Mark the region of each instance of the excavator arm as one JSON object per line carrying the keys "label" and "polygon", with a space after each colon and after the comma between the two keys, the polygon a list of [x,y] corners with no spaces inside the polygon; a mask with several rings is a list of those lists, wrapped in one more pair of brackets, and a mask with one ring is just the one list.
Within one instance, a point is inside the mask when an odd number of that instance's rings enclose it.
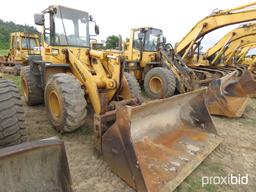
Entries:
{"label": "excavator arm", "polygon": [[251,34],[256,33],[256,24],[254,23],[249,23],[251,24],[246,24],[233,30],[229,32],[223,37],[213,46],[210,48],[205,52],[205,56],[208,58],[212,56],[222,49],[231,42],[235,40],[246,36]]}
{"label": "excavator arm", "polygon": [[256,3],[254,2],[248,4],[231,9],[214,11],[212,14],[206,17],[197,23],[183,39],[178,43],[177,43],[175,48],[176,52],[182,56],[182,58],[185,58],[193,47],[193,46],[197,41],[197,40],[201,38],[208,33],[219,28],[230,25],[235,24],[251,21],[255,20],[256,18],[256,6],[255,8]]}
{"label": "excavator arm", "polygon": [[256,42],[254,43],[247,44],[241,47],[240,46],[239,52],[236,57],[237,57],[237,62],[240,63],[245,57],[249,51],[250,50],[256,47]]}
{"label": "excavator arm", "polygon": [[234,55],[238,52],[236,51],[240,49],[239,48],[247,44],[249,44],[255,42],[256,42],[256,36],[255,38],[256,33],[252,33],[251,35],[248,35],[240,38],[231,42],[224,53],[225,63],[225,64],[229,64]]}

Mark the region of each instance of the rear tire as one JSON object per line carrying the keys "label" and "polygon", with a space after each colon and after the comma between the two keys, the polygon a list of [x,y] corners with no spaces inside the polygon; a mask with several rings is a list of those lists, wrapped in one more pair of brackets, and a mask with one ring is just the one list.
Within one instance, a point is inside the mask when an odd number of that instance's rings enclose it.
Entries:
{"label": "rear tire", "polygon": [[157,67],[150,70],[150,71],[146,73],[144,80],[144,88],[146,93],[150,98],[157,99],[164,98],[168,97],[173,96],[174,93],[176,88],[176,79],[172,71],[166,68],[161,67]]}
{"label": "rear tire", "polygon": [[44,95],[46,107],[49,119],[57,131],[62,132],[71,132],[81,127],[85,124],[87,112],[86,108],[87,104],[84,96],[84,92],[81,87],[80,83],[74,76],[63,73],[59,73],[52,76],[48,81],[46,86]]}
{"label": "rear tire", "polygon": [[25,120],[24,113],[20,96],[19,92],[14,83],[10,81],[4,79],[0,79],[0,148],[1,148],[17,144],[19,144],[26,141],[27,139],[26,134],[25,123],[24,125]]}
{"label": "rear tire", "polygon": [[30,106],[41,104],[44,102],[42,86],[41,88],[41,82],[40,78],[32,74],[30,67],[31,66],[26,66],[21,68],[21,82],[22,90],[26,104]]}

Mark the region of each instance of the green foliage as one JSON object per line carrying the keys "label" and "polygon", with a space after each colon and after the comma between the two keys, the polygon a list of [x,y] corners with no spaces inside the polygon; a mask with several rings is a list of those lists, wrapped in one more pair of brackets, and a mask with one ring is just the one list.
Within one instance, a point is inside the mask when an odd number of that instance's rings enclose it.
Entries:
{"label": "green foliage", "polygon": [[2,56],[7,55],[9,50],[7,49],[0,49],[0,56]]}
{"label": "green foliage", "polygon": [[20,76],[5,75],[3,77],[6,79],[8,79],[14,82],[19,90],[20,92],[21,90],[21,85]]}
{"label": "green foliage", "polygon": [[106,44],[105,48],[108,49],[114,49],[118,47],[119,37],[114,35],[107,37]]}
{"label": "green foliage", "polygon": [[30,32],[39,34],[35,27],[30,26],[26,25],[21,25],[13,23],[15,22],[9,21],[11,22],[6,21],[6,22],[0,19],[0,49],[9,49],[9,43],[10,33],[15,32]]}

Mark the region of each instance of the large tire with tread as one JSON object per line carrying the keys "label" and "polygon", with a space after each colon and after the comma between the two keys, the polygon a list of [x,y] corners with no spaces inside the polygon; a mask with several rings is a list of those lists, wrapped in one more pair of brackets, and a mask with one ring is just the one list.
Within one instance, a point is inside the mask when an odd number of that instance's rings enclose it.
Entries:
{"label": "large tire with tread", "polygon": [[45,90],[44,97],[49,119],[57,131],[62,132],[71,132],[81,127],[85,124],[86,120],[87,112],[87,108],[86,110],[87,103],[84,96],[84,91],[82,90],[80,82],[74,76],[67,74],[63,73],[59,73],[53,75],[48,81]]}
{"label": "large tire with tread", "polygon": [[8,80],[2,79],[0,79],[0,148],[10,146],[24,142],[27,140],[26,134],[25,123],[24,125],[25,120],[23,108],[19,92],[14,83]]}
{"label": "large tire with tread", "polygon": [[[139,84],[136,78],[132,75],[126,72],[124,72],[124,76],[128,84],[129,91],[132,98],[138,98],[141,102],[143,101],[143,97],[141,93],[141,89]],[[124,98],[127,99],[129,98]]]}
{"label": "large tire with tread", "polygon": [[21,68],[21,82],[22,90],[26,104],[30,106],[42,104],[44,102],[43,91],[41,84],[41,82],[40,77],[33,75],[31,71],[30,66],[26,66]]}
{"label": "large tire with tread", "polygon": [[144,79],[144,88],[146,93],[150,98],[157,99],[164,98],[168,97],[173,96],[174,93],[176,88],[176,79],[172,71],[166,68],[160,67],[156,67],[147,72]]}

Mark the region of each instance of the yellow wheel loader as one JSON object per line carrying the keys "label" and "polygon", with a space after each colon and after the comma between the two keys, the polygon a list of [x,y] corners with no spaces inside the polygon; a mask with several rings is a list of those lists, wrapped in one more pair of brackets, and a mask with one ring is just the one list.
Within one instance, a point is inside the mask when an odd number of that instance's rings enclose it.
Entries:
{"label": "yellow wheel loader", "polygon": [[[157,98],[168,97],[178,93],[183,93],[191,91],[203,86],[209,86],[208,92],[206,100],[207,105],[211,114],[220,115],[230,117],[241,117],[247,105],[249,92],[251,90],[240,89],[244,87],[244,84],[250,82],[246,77],[241,78],[243,81],[236,77],[237,73],[235,72],[228,76],[221,79],[216,78],[209,78],[205,79],[200,77],[198,73],[184,63],[180,56],[175,53],[171,44],[165,43],[162,30],[150,27],[146,27],[144,28],[140,28],[132,29],[129,42],[126,42],[124,53],[113,51],[113,55],[124,55],[124,61],[125,69],[128,73],[133,74],[140,83],[143,84],[145,91],[149,97],[156,99]],[[241,93],[234,91],[230,89],[237,89],[239,86]],[[237,106],[233,107],[235,102],[237,102]],[[211,82],[215,79],[219,79],[215,81]],[[244,94],[248,91],[248,95]]]}
{"label": "yellow wheel loader", "polygon": [[36,191],[54,191],[71,192],[71,179],[64,146],[63,142],[55,138],[48,139],[40,141],[28,142],[27,141],[24,112],[19,92],[14,83],[8,80],[2,78],[0,73],[0,192],[7,192],[11,191],[13,192]]}
{"label": "yellow wheel loader", "polygon": [[145,91],[149,97],[156,99],[168,97],[174,95],[175,91],[182,93],[193,90],[193,79],[196,78],[193,73],[182,61],[177,55],[173,54],[172,48],[170,44],[165,44],[163,35],[161,30],[156,28],[148,27],[143,27],[141,28],[131,29],[130,37],[129,42],[126,43],[126,48],[124,52],[124,61],[125,69],[128,73],[133,74],[140,83],[143,84]]}
{"label": "yellow wheel loader", "polygon": [[40,54],[39,45],[39,39],[38,35],[26,32],[15,32],[10,34],[10,48],[8,54],[8,55],[0,57],[0,72],[12,74],[17,75],[19,75],[21,67],[28,64],[28,59],[29,55],[33,55]]}
{"label": "yellow wheel loader", "polygon": [[[40,14],[35,14],[35,23],[43,27],[43,48],[41,57],[30,57],[30,67],[23,68],[21,77],[24,96],[27,103],[33,105],[45,102],[50,121],[58,131],[68,132],[82,126],[86,120],[87,106],[92,105],[95,114],[94,120],[95,147],[108,163],[112,170],[128,184],[139,192],[152,191],[172,191],[217,147],[221,140],[217,135],[215,128],[204,102],[205,89],[199,90],[171,98],[140,104],[140,89],[136,80],[132,75],[123,72],[121,58],[108,51],[90,50],[89,23],[93,18],[86,12],[61,6],[50,6]],[[95,31],[98,35],[99,29],[95,24]]]}

